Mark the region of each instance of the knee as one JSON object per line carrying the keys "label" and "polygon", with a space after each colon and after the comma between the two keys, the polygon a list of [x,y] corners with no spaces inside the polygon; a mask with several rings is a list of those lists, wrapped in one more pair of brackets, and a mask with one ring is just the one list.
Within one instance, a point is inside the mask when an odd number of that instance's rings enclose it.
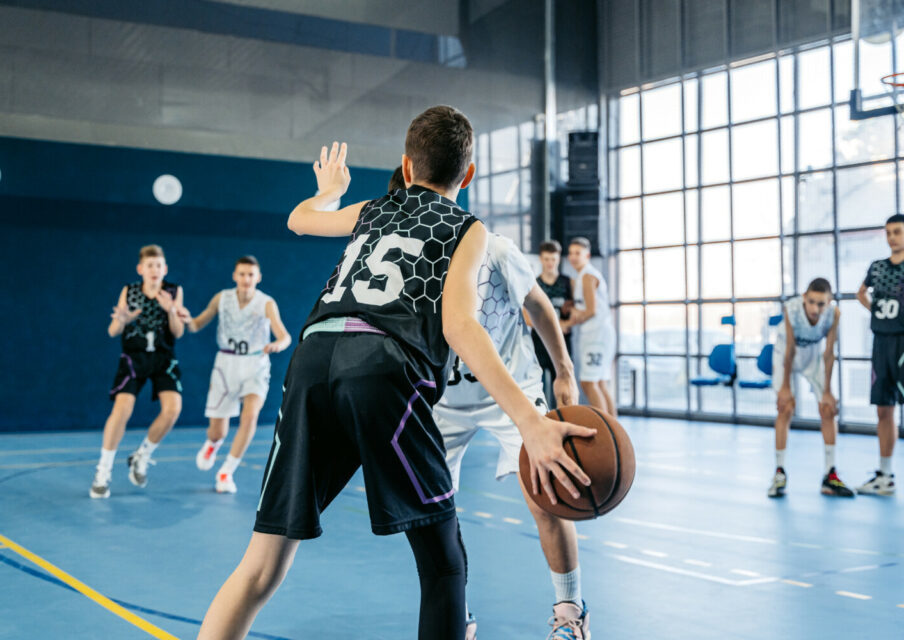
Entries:
{"label": "knee", "polygon": [[266,599],[270,597],[280,585],[292,564],[291,560],[284,563],[277,563],[244,567],[244,572],[245,578],[254,597],[260,599]]}
{"label": "knee", "polygon": [[894,416],[894,406],[877,406],[877,415],[880,422],[892,421]]}
{"label": "knee", "polygon": [[820,403],[819,408],[819,413],[820,417],[824,422],[829,421],[834,421],[835,414],[829,407]]}
{"label": "knee", "polygon": [[178,418],[181,412],[181,403],[177,403],[173,404],[168,404],[161,407],[160,416],[163,420],[171,424],[174,424]]}

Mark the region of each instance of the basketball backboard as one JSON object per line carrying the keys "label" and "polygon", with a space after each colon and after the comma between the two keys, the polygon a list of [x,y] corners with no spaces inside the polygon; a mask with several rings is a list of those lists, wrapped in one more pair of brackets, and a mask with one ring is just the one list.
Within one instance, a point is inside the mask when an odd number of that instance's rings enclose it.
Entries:
{"label": "basketball backboard", "polygon": [[[904,111],[904,89],[889,84],[889,76],[904,72],[904,0],[852,0],[852,31],[854,58],[853,71],[853,85],[850,108],[851,118],[857,120]],[[904,84],[904,75],[894,79]]]}

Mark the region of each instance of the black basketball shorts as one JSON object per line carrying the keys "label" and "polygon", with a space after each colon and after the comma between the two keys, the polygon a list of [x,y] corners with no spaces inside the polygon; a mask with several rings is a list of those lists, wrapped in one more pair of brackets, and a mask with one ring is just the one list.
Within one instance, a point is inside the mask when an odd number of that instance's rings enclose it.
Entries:
{"label": "black basketball shorts", "polygon": [[118,393],[126,393],[137,396],[146,382],[150,379],[152,386],[152,400],[157,400],[160,392],[167,391],[182,392],[181,373],[178,364],[172,353],[161,351],[152,352],[133,352],[121,354],[116,374],[109,395],[113,401]]}
{"label": "black basketball shorts", "polygon": [[377,535],[391,534],[445,520],[455,514],[451,477],[446,465],[443,441],[432,416],[432,406],[436,400],[436,386],[429,368],[390,337],[372,333],[336,333],[322,332],[309,335],[297,346],[289,366],[273,442],[264,475],[254,531],[300,539],[314,538],[321,534],[320,515],[345,486],[358,468],[362,466],[372,530]]}
{"label": "black basketball shorts", "polygon": [[881,406],[889,406],[897,404],[904,404],[904,334],[885,334],[875,333],[874,337],[872,355],[872,382],[870,400],[871,404]]}

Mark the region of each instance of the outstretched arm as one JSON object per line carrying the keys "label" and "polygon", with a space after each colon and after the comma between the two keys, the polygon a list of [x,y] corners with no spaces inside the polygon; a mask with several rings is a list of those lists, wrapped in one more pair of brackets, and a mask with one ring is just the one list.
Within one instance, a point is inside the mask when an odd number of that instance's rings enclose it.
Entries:
{"label": "outstretched arm", "polygon": [[313,167],[317,180],[319,193],[297,205],[290,215],[287,222],[288,228],[298,235],[312,235],[333,237],[350,235],[354,229],[359,214],[366,202],[360,202],[335,211],[326,211],[330,206],[338,202],[347,190],[350,183],[350,173],[345,163],[347,152],[347,144],[334,142],[328,154],[326,146],[322,147],[320,159],[314,163]]}
{"label": "outstretched arm", "polygon": [[121,334],[126,326],[135,320],[141,312],[141,307],[131,312],[129,309],[126,301],[127,291],[127,287],[123,287],[117,303],[117,306],[113,307],[113,312],[111,315],[111,321],[108,327],[108,336],[115,337]]}
{"label": "outstretched arm", "polygon": [[278,307],[275,301],[269,300],[266,304],[266,315],[271,324],[271,330],[276,340],[266,345],[263,349],[263,353],[277,353],[286,349],[291,343],[291,336],[282,322]]}
{"label": "outstretched arm", "polygon": [[557,312],[548,298],[539,285],[535,285],[528,294],[524,302],[525,315],[531,318],[532,323],[548,352],[556,370],[556,377],[553,387],[557,403],[561,406],[576,404],[579,399],[578,387],[574,375],[574,369],[572,361],[568,354],[562,331],[560,327]]}
{"label": "outstretched arm", "polygon": [[196,317],[192,319],[187,310],[183,308],[185,313],[182,317],[190,333],[195,333],[201,330],[209,324],[217,314],[221,295],[219,291],[210,301],[208,305],[203,312]]}
{"label": "outstretched arm", "polygon": [[531,483],[534,493],[538,493],[540,484],[554,504],[557,500],[548,474],[554,474],[564,488],[578,498],[579,493],[567,475],[566,470],[581,483],[589,484],[589,478],[565,452],[563,446],[564,437],[568,435],[591,436],[595,430],[549,419],[539,414],[530,400],[525,396],[507,370],[495,349],[489,336],[476,319],[478,305],[477,286],[477,275],[486,252],[487,232],[482,224],[474,223],[461,240],[452,258],[443,290],[442,311],[444,334],[450,346],[467,365],[521,432],[531,463]]}

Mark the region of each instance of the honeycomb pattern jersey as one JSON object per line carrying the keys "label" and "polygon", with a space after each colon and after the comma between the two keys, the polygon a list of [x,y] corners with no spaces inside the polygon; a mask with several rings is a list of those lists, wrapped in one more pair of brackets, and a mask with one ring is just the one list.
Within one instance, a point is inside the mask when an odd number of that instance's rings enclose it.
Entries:
{"label": "honeycomb pattern jersey", "polygon": [[442,291],[450,260],[459,240],[476,219],[453,202],[428,189],[415,185],[408,189],[396,190],[364,206],[340,262],[334,270],[305,324],[305,328],[329,317],[356,316],[390,335],[425,358],[433,371],[441,394],[449,350],[442,331],[441,304]]}
{"label": "honeycomb pattern jersey", "polygon": [[[123,352],[127,353],[163,351],[171,354],[174,352],[175,338],[170,330],[167,314],[155,299],[148,298],[144,293],[142,287],[142,281],[127,284],[126,303],[130,310],[141,308],[141,312],[134,321],[127,325],[123,331],[121,339]],[[175,298],[180,285],[163,280],[162,288]]]}
{"label": "honeycomb pattern jersey", "polygon": [[864,285],[872,289],[871,322],[871,329],[874,333],[887,334],[904,334],[904,316],[902,308],[904,304],[904,263],[895,265],[889,258],[872,262],[868,270]]}
{"label": "honeycomb pattern jersey", "polygon": [[218,309],[217,343],[220,349],[240,355],[259,354],[270,340],[271,324],[266,314],[266,305],[272,298],[257,289],[252,298],[244,307],[240,307],[236,288],[221,290]]}
{"label": "honeycomb pattern jersey", "polygon": [[[508,371],[523,390],[531,389],[542,381],[542,371],[536,358],[530,333],[522,314],[523,301],[536,283],[532,269],[526,258],[508,238],[495,234],[489,234],[487,255],[480,269],[478,279],[478,294],[479,300],[478,319],[487,332]],[[451,374],[446,392],[440,400],[439,405],[455,408],[479,407],[496,403],[463,362],[452,352],[451,357]]]}

